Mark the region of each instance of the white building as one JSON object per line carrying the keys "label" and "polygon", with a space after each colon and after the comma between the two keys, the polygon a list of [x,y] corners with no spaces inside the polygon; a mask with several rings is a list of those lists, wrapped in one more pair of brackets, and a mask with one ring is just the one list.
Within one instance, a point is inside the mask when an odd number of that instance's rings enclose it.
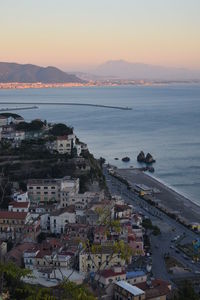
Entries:
{"label": "white building", "polygon": [[83,206],[84,204],[84,208],[93,200],[97,200],[98,202],[101,198],[101,194],[100,193],[90,192],[86,192],[82,194],[80,194],[77,192],[77,188],[76,187],[76,192],[69,193],[63,192],[61,193],[60,202],[60,207],[62,208],[66,207],[70,205],[74,205],[78,203],[82,203]]}
{"label": "white building", "polygon": [[13,200],[19,202],[29,202],[28,193],[29,192],[15,192],[12,196]]}
{"label": "white building", "polygon": [[27,212],[29,211],[30,203],[28,202],[18,202],[14,201],[10,203],[9,202],[8,211],[17,212]]}
{"label": "white building", "polygon": [[69,223],[75,223],[76,221],[76,217],[75,208],[74,206],[70,206],[68,207],[55,212],[50,215],[50,229],[51,233],[58,234],[63,233],[65,230],[66,225]]}

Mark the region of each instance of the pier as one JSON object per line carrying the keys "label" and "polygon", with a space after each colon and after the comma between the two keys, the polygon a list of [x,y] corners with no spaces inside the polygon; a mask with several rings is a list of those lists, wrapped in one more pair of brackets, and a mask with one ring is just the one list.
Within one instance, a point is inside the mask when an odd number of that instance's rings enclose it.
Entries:
{"label": "pier", "polygon": [[[97,104],[86,103],[82,103],[66,102],[58,102],[54,103],[50,102],[42,102],[44,103],[38,102],[28,102],[30,103],[24,102],[0,102],[0,106],[1,104],[6,105],[25,105],[29,104],[33,105],[44,105],[69,106],[84,106],[89,107],[106,108],[110,109],[127,110],[131,110],[133,109],[129,107],[117,106],[113,106]],[[35,107],[32,108],[38,108],[37,106]],[[30,109],[28,108],[22,108],[25,109]],[[16,108],[19,109],[21,108]]]}
{"label": "pier", "polygon": [[[9,107],[5,108],[0,108],[0,112],[16,111],[21,110],[27,110],[34,109],[38,109],[38,106],[30,106],[28,107],[15,107],[7,108]],[[2,104],[1,102],[0,104]]]}

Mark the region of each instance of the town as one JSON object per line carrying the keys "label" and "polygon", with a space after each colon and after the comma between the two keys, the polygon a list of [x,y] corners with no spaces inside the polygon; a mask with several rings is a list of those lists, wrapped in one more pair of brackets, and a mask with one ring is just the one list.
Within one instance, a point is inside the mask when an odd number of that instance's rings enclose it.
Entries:
{"label": "town", "polygon": [[[64,289],[62,284],[70,282],[77,286],[85,285],[88,289],[86,299],[112,299],[121,300],[130,299],[137,300],[172,299],[177,291],[177,285],[173,283],[169,275],[165,276],[158,271],[160,266],[155,264],[155,250],[159,260],[159,242],[164,234],[162,229],[161,220],[168,216],[145,201],[144,193],[148,191],[144,185],[137,185],[138,193],[136,197],[131,188],[116,175],[116,171],[105,163],[103,158],[95,159],[88,149],[87,145],[76,136],[73,128],[63,124],[55,124],[37,119],[27,122],[19,115],[6,112],[0,115],[0,252],[1,264],[13,264],[19,268],[27,270],[27,274],[20,278],[24,285],[49,288],[49,294],[56,299],[61,299],[58,291]],[[171,255],[164,249],[164,260],[171,274],[178,269],[180,274],[190,272],[178,258]],[[189,228],[184,230],[191,230],[194,240],[198,235],[198,228]],[[196,262],[194,272],[195,278],[199,276],[199,268]],[[175,232],[175,241],[180,241],[182,237]],[[198,261],[198,246],[196,242],[196,261]],[[178,251],[175,245],[170,247],[171,251]],[[156,225],[151,222],[159,219]],[[171,231],[176,231],[175,224]]]}

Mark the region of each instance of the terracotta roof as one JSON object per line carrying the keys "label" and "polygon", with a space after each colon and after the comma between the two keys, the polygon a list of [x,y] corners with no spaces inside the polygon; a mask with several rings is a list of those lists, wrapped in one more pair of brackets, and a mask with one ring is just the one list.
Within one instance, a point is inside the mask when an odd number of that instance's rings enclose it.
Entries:
{"label": "terracotta roof", "polygon": [[115,271],[111,269],[106,269],[108,270],[104,270],[100,272],[100,275],[104,277],[105,278],[113,277],[114,276],[125,275],[126,273],[125,271],[117,272],[115,272]]}
{"label": "terracotta roof", "polygon": [[160,279],[156,279],[152,281],[150,286],[145,282],[143,282],[135,285],[139,288],[145,291],[146,297],[146,299],[150,299],[166,295],[170,293],[170,283],[162,280]]}
{"label": "terracotta roof", "polygon": [[10,202],[9,205],[10,207],[11,205],[15,208],[28,208],[29,206],[29,202],[20,202],[12,201],[14,202]]}
{"label": "terracotta roof", "polygon": [[0,211],[0,219],[25,219],[27,215],[27,212],[21,212],[5,211]]}
{"label": "terracotta roof", "polygon": [[68,140],[68,136],[66,135],[64,136],[59,136],[58,135],[57,140]]}

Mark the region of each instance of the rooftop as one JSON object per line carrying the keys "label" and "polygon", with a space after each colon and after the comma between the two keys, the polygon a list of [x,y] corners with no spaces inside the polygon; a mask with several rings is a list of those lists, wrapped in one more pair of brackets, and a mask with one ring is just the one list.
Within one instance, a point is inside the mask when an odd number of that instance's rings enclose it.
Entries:
{"label": "rooftop", "polygon": [[24,220],[27,216],[27,212],[21,212],[5,211],[0,211],[0,219],[19,219]]}
{"label": "rooftop", "polygon": [[154,279],[156,280],[152,280],[151,284],[148,285],[146,282],[139,283],[138,282],[137,287],[140,288],[145,291],[146,297],[146,299],[150,299],[162,296],[169,294],[170,290],[170,284],[167,282],[160,279]]}
{"label": "rooftop", "polygon": [[14,201],[12,202],[11,203],[10,201],[9,206],[12,206],[14,208],[28,208],[29,206],[29,202],[18,202]]}
{"label": "rooftop", "polygon": [[117,281],[119,282],[114,283],[118,286],[124,289],[130,293],[135,296],[138,296],[144,294],[144,291],[137,287],[132,285],[125,281]]}
{"label": "rooftop", "polygon": [[144,271],[131,271],[126,273],[126,278],[128,279],[137,277],[144,276],[146,275]]}
{"label": "rooftop", "polygon": [[115,272],[115,271],[111,269],[106,269],[108,270],[102,270],[104,271],[100,272],[100,275],[104,277],[105,278],[114,277],[112,276],[117,276],[125,274],[125,271],[117,272]]}

